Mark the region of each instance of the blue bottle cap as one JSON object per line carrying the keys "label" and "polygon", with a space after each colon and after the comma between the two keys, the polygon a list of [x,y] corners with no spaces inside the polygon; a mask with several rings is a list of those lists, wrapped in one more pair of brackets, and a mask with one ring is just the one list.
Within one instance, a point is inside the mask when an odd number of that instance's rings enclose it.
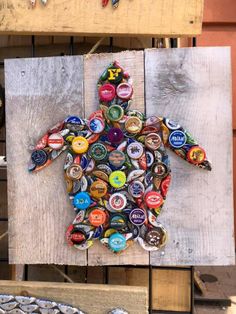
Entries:
{"label": "blue bottle cap", "polygon": [[187,138],[184,132],[180,131],[181,130],[176,130],[171,133],[169,137],[169,141],[170,145],[174,148],[180,148],[185,145]]}
{"label": "blue bottle cap", "polygon": [[34,164],[38,166],[42,166],[43,165],[47,162],[48,158],[48,157],[47,153],[43,150],[36,150],[32,152],[31,159]]}
{"label": "blue bottle cap", "polygon": [[66,118],[65,121],[66,123],[77,124],[81,124],[83,123],[82,119],[76,116],[70,116]]}
{"label": "blue bottle cap", "polygon": [[138,208],[132,210],[129,216],[130,222],[134,225],[138,226],[143,225],[146,219],[146,215],[144,211],[142,209]]}
{"label": "blue bottle cap", "polygon": [[91,199],[88,193],[86,192],[80,192],[76,194],[73,201],[73,205],[78,209],[84,210],[88,208],[90,206],[91,200]]}
{"label": "blue bottle cap", "polygon": [[105,122],[99,117],[95,117],[91,119],[88,122],[88,126],[90,130],[94,133],[98,134],[102,132],[104,130],[105,126]]}
{"label": "blue bottle cap", "polygon": [[89,162],[89,161],[86,155],[82,155],[81,158],[80,165],[84,171],[87,167]]}
{"label": "blue bottle cap", "polygon": [[117,252],[124,250],[126,247],[126,240],[124,236],[118,233],[115,233],[111,235],[109,239],[109,246],[112,251]]}

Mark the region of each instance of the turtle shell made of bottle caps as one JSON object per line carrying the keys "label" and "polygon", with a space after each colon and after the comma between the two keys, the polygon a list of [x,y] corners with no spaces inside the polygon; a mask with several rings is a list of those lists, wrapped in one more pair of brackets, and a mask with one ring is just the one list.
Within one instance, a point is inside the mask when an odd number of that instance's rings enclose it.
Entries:
{"label": "turtle shell made of bottle caps", "polygon": [[141,245],[144,250],[157,250],[166,243],[166,232],[164,228],[159,222],[159,216],[165,201],[171,178],[171,172],[166,147],[170,148],[178,155],[194,165],[210,170],[210,164],[207,160],[205,152],[193,139],[191,135],[178,124],[168,119],[153,116],[146,118],[144,114],[136,110],[131,110],[127,104],[131,102],[134,92],[129,74],[115,60],[99,78],[98,85],[99,100],[100,108],[85,119],[73,115],[55,125],[40,139],[32,153],[28,171],[37,171],[48,165],[65,150],[68,151],[64,167],[67,190],[76,216],[66,233],[68,244],[80,250],[89,249],[98,238],[100,242],[116,254],[125,250],[135,241]]}

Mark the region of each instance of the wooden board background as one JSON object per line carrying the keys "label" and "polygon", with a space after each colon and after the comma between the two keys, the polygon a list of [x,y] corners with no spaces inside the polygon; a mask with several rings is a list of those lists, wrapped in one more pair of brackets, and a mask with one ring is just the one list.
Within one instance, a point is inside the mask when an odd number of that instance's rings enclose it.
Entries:
{"label": "wooden board background", "polygon": [[39,1],[36,7],[32,9],[29,1],[13,0],[0,0],[0,14],[2,17],[0,27],[0,33],[7,34],[27,34],[60,35],[88,35],[93,36],[100,35],[104,36],[119,35],[125,35],[134,36],[138,35],[162,37],[171,36],[194,36],[201,33],[203,9],[203,0],[126,0],[120,1],[119,9],[115,10],[111,7],[111,2],[106,8],[102,8],[101,4],[101,0],[69,0],[65,1],[53,0],[48,1],[47,6],[41,5]]}
{"label": "wooden board background", "polygon": [[[130,293],[130,287],[126,286],[110,285],[79,284],[35,282],[28,282],[6,281],[1,280],[0,283],[0,294],[27,295],[68,304],[77,307],[87,314],[104,314],[116,307],[121,307],[127,310],[131,314],[148,314],[148,289],[144,287],[132,287],[132,293]],[[130,298],[126,298],[128,294]]]}
{"label": "wooden board background", "polygon": [[[230,57],[228,48],[195,49],[163,50],[145,50],[146,92],[147,112],[166,115],[181,122],[183,126],[189,129],[206,149],[215,166],[211,174],[193,167],[173,156],[172,160],[173,180],[170,193],[161,220],[168,229],[170,237],[168,245],[165,250],[151,255],[151,263],[157,265],[234,264],[233,239],[232,169],[231,134],[231,92]],[[66,200],[61,173],[63,158],[55,162],[53,166],[36,175],[34,179],[28,175],[25,167],[28,157],[27,144],[33,136],[35,141],[47,127],[66,110],[76,113],[83,107],[75,108],[81,104],[78,100],[73,107],[74,96],[78,90],[78,81],[74,81],[80,67],[74,64],[76,57],[12,60],[6,61],[7,116],[8,172],[10,223],[10,263],[47,263],[91,265],[114,264],[149,264],[149,255],[135,245],[119,257],[114,257],[101,246],[94,246],[86,256],[67,247],[64,240],[64,228],[73,213]],[[98,76],[110,60],[117,59],[127,68],[134,79],[135,89],[134,107],[142,108],[143,90],[143,52],[125,52],[127,53],[95,55],[84,60],[84,99],[86,115],[93,110],[96,103],[96,83]],[[42,229],[32,228],[34,219]],[[31,192],[23,182],[30,182]],[[31,195],[36,198],[37,208],[33,202]],[[60,193],[57,187],[54,182],[59,182]],[[68,72],[76,68],[76,74]],[[43,111],[42,122],[38,119]],[[61,196],[56,200],[54,194]],[[39,217],[43,217],[42,222],[38,221]],[[31,73],[38,72],[29,76],[29,68]],[[12,136],[14,129],[17,136]],[[218,154],[220,146],[222,154]],[[34,189],[40,185],[40,190]],[[53,199],[53,204],[48,200]],[[19,153],[15,154],[16,148]],[[24,229],[19,226],[25,225]],[[32,248],[29,253],[28,247]],[[64,194],[65,199],[61,200]],[[199,119],[195,119],[199,114]],[[217,120],[217,130],[215,125]]]}
{"label": "wooden board background", "polygon": [[[6,117],[7,131],[6,140],[8,144],[8,196],[9,228],[10,239],[9,244],[9,253],[10,263],[22,264],[27,263],[39,263],[76,264],[85,265],[87,261],[86,252],[77,252],[68,248],[65,239],[64,232],[74,216],[68,197],[61,197],[66,195],[66,190],[63,178],[63,157],[42,172],[33,175],[27,172],[26,166],[30,154],[28,150],[29,144],[33,144],[46,132],[48,128],[64,118],[69,114],[77,113],[79,115],[83,115],[83,56],[75,57],[24,59],[5,62],[6,85],[8,104],[6,108]],[[14,152],[10,151],[14,146]]]}

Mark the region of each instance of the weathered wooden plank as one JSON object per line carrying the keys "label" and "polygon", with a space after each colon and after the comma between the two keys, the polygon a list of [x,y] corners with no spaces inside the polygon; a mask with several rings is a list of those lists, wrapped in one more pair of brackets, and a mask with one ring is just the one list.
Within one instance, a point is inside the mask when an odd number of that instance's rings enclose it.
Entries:
{"label": "weathered wooden plank", "polygon": [[9,212],[9,251],[10,263],[17,264],[49,263],[86,265],[86,252],[79,252],[68,247],[65,238],[65,230],[74,217],[74,213],[66,193],[66,189],[63,178],[63,157],[58,158],[51,166],[36,174],[30,174],[27,170],[27,161],[31,157],[28,149],[29,145],[36,142],[48,128],[65,117],[69,114],[76,114],[81,115],[83,111],[83,57],[59,57],[57,58],[48,58],[12,60],[7,60],[5,64],[6,91],[6,113],[8,156],[8,190]]}
{"label": "weathered wooden plank", "polygon": [[[96,86],[97,81],[101,74],[108,65],[110,63],[115,60],[119,61],[122,66],[128,71],[133,80],[134,95],[133,108],[144,112],[144,75],[143,52],[139,51],[139,52],[132,51],[130,52],[125,52],[109,54],[98,54],[92,55],[87,58],[85,56],[84,71],[84,92],[85,116],[87,116],[98,109],[98,96]],[[115,255],[106,248],[101,245],[101,243],[95,243],[93,247],[88,250],[88,265],[111,265],[116,264],[120,265],[125,264],[149,264],[149,254],[136,244],[131,247],[120,255]]]}
{"label": "weathered wooden plank", "polygon": [[213,172],[206,172],[179,159],[171,154],[172,174],[172,182],[164,210],[160,216],[160,220],[167,228],[169,235],[169,241],[164,251],[151,253],[151,264],[156,265],[160,264],[167,265],[194,265],[198,264],[225,265],[234,263],[233,218],[232,161],[232,127],[231,104],[231,77],[230,48],[187,48],[187,49],[145,50],[146,90],[146,99],[147,113],[165,116],[177,121],[191,133],[205,149],[213,165]]}
{"label": "weathered wooden plank", "polygon": [[49,299],[59,302],[69,304],[79,308],[83,311],[89,314],[103,314],[116,307],[121,307],[127,310],[131,314],[148,314],[148,301],[147,303],[148,293],[147,288],[143,287],[132,287],[132,291],[130,291],[130,287],[124,286],[118,286],[86,284],[72,284],[32,282],[1,281],[0,281],[0,293],[19,295],[23,293],[32,296]]}
{"label": "weathered wooden plank", "polygon": [[66,35],[70,34],[81,35],[88,35],[92,36],[97,35],[107,36],[114,35],[125,35],[134,36],[138,35],[166,37],[167,36],[177,36],[196,35],[201,33],[201,28],[203,9],[203,0],[149,0],[121,1],[118,9],[114,10],[110,3],[106,8],[102,8],[101,4],[101,0],[76,0],[60,1],[52,0],[45,6],[38,4],[33,10],[30,6],[30,1],[23,2],[20,0],[0,0],[0,11],[2,18],[0,26],[0,33],[5,34],[40,34],[47,35],[51,34]]}

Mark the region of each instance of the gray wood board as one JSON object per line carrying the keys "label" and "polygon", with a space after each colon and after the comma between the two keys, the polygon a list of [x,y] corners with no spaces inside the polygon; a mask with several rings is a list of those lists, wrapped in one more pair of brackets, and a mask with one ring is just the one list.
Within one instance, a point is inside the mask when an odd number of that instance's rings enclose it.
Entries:
{"label": "gray wood board", "polygon": [[6,95],[7,103],[6,110],[8,177],[9,230],[9,253],[10,263],[19,264],[44,263],[69,264],[77,264],[84,265],[88,262],[86,252],[74,250],[67,245],[65,238],[65,230],[74,218],[73,209],[67,196],[64,180],[63,165],[65,157],[61,156],[48,167],[37,173],[27,173],[27,162],[30,158],[29,145],[34,144],[50,127],[70,114],[83,115],[83,57],[65,57],[5,60]]}
{"label": "gray wood board", "polygon": [[171,153],[172,175],[172,181],[169,193],[160,220],[168,230],[169,236],[169,241],[165,249],[160,252],[151,253],[150,259],[152,265],[225,265],[234,263],[233,196],[232,155],[232,124],[231,101],[231,69],[230,48],[197,48],[154,50],[145,50],[146,92],[146,101],[147,115],[156,114],[176,120],[194,136],[200,145],[206,150],[208,157],[212,162],[213,170],[208,172],[191,165]]}
{"label": "gray wood board", "polygon": [[[120,256],[113,256],[98,243],[87,252],[81,252],[67,246],[65,239],[65,229],[75,216],[68,199],[63,178],[63,157],[58,158],[51,166],[36,174],[28,174],[26,164],[30,154],[28,150],[29,143],[33,143],[52,125],[69,114],[88,115],[97,108],[96,82],[99,75],[109,62],[116,59],[129,70],[134,80],[135,97],[133,107],[143,110],[144,98],[143,52],[123,52],[125,53],[93,55],[89,58],[77,57],[67,57],[6,60],[6,96],[8,173],[9,211],[9,254],[11,263],[53,263],[73,265],[132,264],[149,264],[149,254],[140,250],[136,244]],[[151,253],[151,264],[158,265],[229,264],[234,262],[232,183],[232,148],[230,56],[228,48],[190,48],[186,49],[145,50],[146,96],[146,113],[167,116],[178,121],[189,130],[206,150],[213,163],[213,172],[207,172],[192,166],[170,153],[171,158],[173,178],[168,198],[160,218],[169,232],[169,241],[165,250],[157,253]]]}

